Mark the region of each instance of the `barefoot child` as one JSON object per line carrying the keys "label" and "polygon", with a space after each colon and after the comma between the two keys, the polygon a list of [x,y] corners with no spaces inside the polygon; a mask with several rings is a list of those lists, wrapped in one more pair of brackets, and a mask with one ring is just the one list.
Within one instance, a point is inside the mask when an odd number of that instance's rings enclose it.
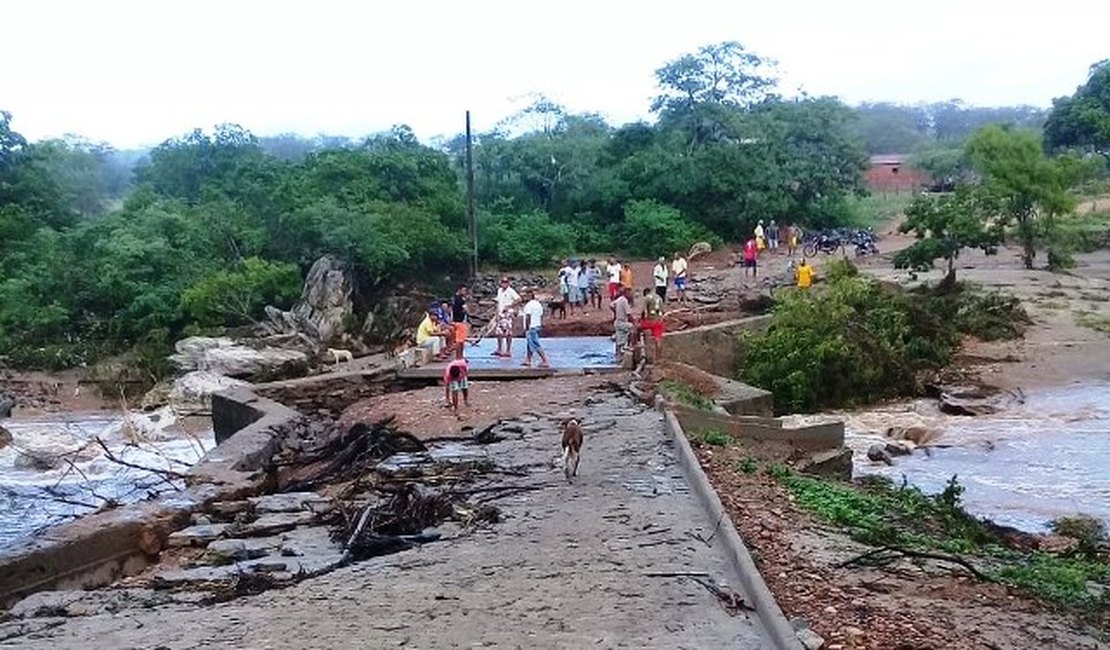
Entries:
{"label": "barefoot child", "polygon": [[463,404],[468,406],[468,362],[463,358],[458,358],[447,365],[444,375],[446,406],[452,408],[455,414],[458,414],[459,406],[459,394],[462,393]]}

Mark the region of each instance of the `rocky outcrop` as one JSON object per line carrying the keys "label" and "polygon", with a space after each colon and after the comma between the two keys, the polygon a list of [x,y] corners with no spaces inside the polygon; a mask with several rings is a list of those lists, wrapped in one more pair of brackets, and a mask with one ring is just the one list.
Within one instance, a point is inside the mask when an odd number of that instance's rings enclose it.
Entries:
{"label": "rocky outcrop", "polygon": [[288,312],[268,306],[266,310],[268,320],[261,325],[265,335],[303,334],[324,345],[337,345],[342,341],[354,316],[354,305],[352,299],[354,284],[352,275],[346,263],[330,256],[324,256],[317,260],[310,269],[306,278],[301,297]]}
{"label": "rocky outcrop", "polygon": [[211,395],[224,389],[248,386],[247,382],[207,371],[197,370],[185,374],[174,381],[168,395],[169,403],[177,410],[190,413],[205,412],[211,412]]}
{"label": "rocky outcrop", "polygon": [[258,381],[267,381],[304,375],[308,369],[308,357],[304,352],[266,346],[258,349],[226,337],[191,337],[177,342],[175,346],[177,352],[169,358],[185,372],[205,371],[216,375]]}

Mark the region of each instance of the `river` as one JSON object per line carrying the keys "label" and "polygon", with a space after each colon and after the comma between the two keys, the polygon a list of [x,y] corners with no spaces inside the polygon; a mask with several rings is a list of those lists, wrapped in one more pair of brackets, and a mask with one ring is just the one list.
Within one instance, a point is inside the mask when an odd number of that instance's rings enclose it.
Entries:
{"label": "river", "polygon": [[[895,403],[863,411],[835,414],[846,421],[847,444],[854,449],[855,475],[880,474],[899,482],[903,479],[929,493],[939,492],[954,474],[965,488],[964,499],[967,511],[1028,532],[1045,532],[1049,521],[1059,516],[1081,514],[1095,516],[1110,526],[1110,383],[1086,383],[1028,393],[1023,402],[1004,413],[973,417],[944,415],[928,400]],[[866,459],[868,446],[883,441],[882,432],[889,426],[916,423],[935,428],[942,434],[928,453],[918,448],[911,456],[895,457],[893,466],[878,465]]]}
{"label": "river", "polygon": [[[97,509],[110,500],[120,503],[128,503],[180,488],[179,482],[157,473],[123,465],[108,458],[96,440],[101,439],[116,459],[135,466],[183,473],[216,444],[210,427],[179,419],[167,408],[148,414],[125,415],[118,412],[74,412],[21,417],[3,420],[2,424],[12,435],[13,443],[0,451],[0,548],[35,534],[48,527]],[[27,460],[29,455],[42,459],[35,466]]]}

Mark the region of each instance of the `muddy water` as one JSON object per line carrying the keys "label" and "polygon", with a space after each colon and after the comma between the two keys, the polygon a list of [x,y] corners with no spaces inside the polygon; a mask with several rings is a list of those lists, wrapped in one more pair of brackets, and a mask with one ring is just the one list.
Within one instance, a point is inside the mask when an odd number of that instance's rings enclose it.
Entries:
{"label": "muddy water", "polygon": [[123,413],[100,412],[55,414],[3,420],[3,425],[12,435],[13,443],[0,451],[0,548],[33,535],[45,528],[99,508],[109,500],[126,503],[144,499],[149,495],[175,490],[174,486],[154,472],[124,466],[108,459],[96,441],[101,438],[116,458],[139,467],[184,472],[215,444],[211,429],[178,421],[169,410],[124,417]]}
{"label": "muddy water", "polygon": [[[931,402],[923,401],[893,404],[865,411],[839,415],[846,419],[848,444],[855,450],[855,474],[881,474],[900,482],[902,478],[930,493],[939,492],[954,474],[965,488],[964,500],[969,512],[1027,531],[1046,531],[1046,522],[1058,516],[1082,513],[1095,516],[1110,524],[1110,383],[1087,383],[1027,394],[1023,404],[1014,404],[1003,413],[976,417],[945,416]],[[929,450],[918,449],[911,456],[895,457],[895,466],[876,465],[866,458],[867,447],[883,440],[882,433],[886,427],[921,423],[937,430],[940,436]]]}

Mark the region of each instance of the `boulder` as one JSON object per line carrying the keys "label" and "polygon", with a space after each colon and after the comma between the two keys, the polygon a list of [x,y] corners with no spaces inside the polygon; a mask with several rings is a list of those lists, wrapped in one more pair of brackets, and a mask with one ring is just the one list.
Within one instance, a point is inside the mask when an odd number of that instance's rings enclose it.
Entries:
{"label": "boulder", "polygon": [[0,395],[0,418],[6,418],[11,417],[11,413],[16,404],[16,400],[11,394],[4,393]]}
{"label": "boulder", "polygon": [[853,453],[851,449],[843,447],[838,449],[828,450],[812,453],[799,467],[800,472],[811,475],[849,481],[852,477],[852,463]]}
{"label": "boulder", "polygon": [[229,388],[249,386],[248,382],[203,370],[197,370],[185,374],[174,381],[169,392],[169,402],[176,409],[191,413],[211,411],[211,397],[213,393]]}
{"label": "boulder", "polygon": [[12,434],[8,430],[1,426],[0,427],[0,449],[3,449],[12,443],[13,439]]}
{"label": "boulder", "polygon": [[910,455],[914,449],[914,445],[911,441],[901,440],[899,441],[889,442],[884,445],[885,450],[892,456],[899,456]]}
{"label": "boulder", "polygon": [[696,259],[695,258],[712,252],[712,247],[710,243],[706,242],[699,242],[692,245],[687,255],[688,260]]}
{"label": "boulder", "polygon": [[265,333],[272,335],[302,333],[325,345],[342,342],[354,314],[352,296],[354,283],[348,264],[331,256],[323,256],[314,263],[307,274],[301,297],[288,312],[267,306],[266,311],[268,319],[262,326]]}
{"label": "boulder", "polygon": [[306,373],[308,368],[308,357],[304,352],[271,347],[256,349],[228,338],[190,337],[175,343],[176,353],[169,358],[186,372],[203,371],[227,377],[265,381],[300,376]]}
{"label": "boulder", "polygon": [[872,444],[867,451],[867,456],[870,461],[878,463],[880,462],[889,465],[893,465],[894,463],[892,456],[886,449],[884,445],[878,444]]}

